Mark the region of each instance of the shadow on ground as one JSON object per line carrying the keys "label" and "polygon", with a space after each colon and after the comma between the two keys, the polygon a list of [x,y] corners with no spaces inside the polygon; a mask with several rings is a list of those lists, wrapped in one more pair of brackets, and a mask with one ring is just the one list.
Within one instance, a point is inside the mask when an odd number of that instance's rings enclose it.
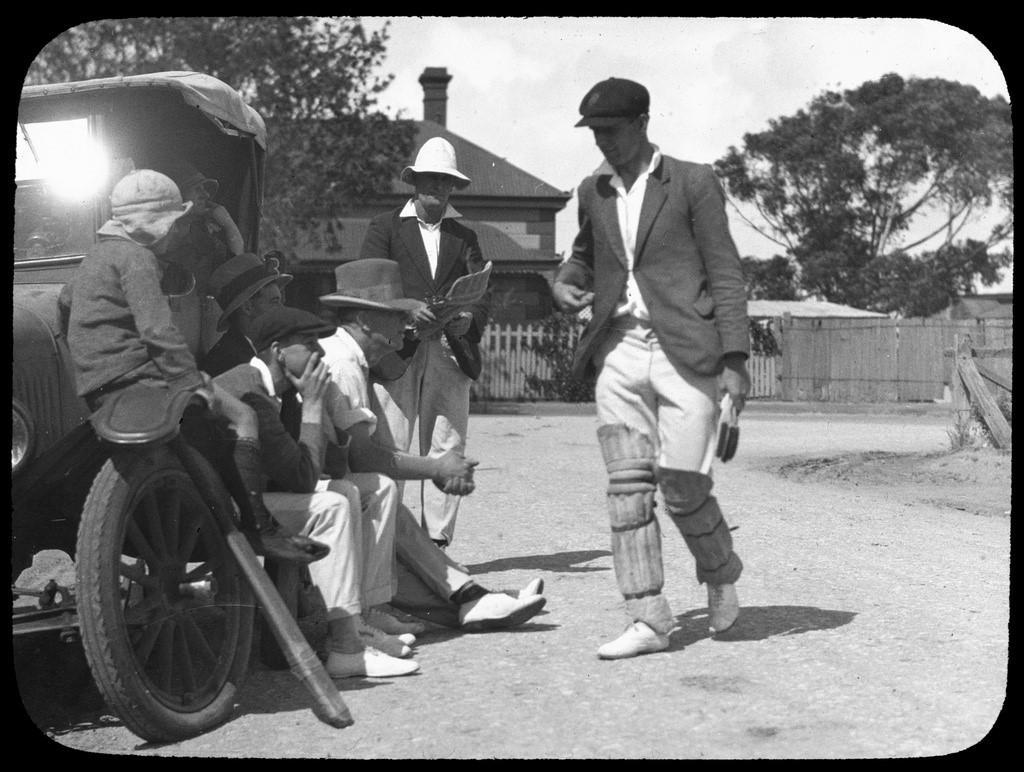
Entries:
{"label": "shadow on ground", "polygon": [[498,559],[482,563],[467,565],[468,572],[475,575],[484,573],[517,570],[544,570],[553,572],[570,573],[608,571],[611,567],[580,565],[600,558],[612,556],[609,550],[585,550],[581,551],[562,552],[545,555],[529,555]]}
{"label": "shadow on ground", "polygon": [[[850,623],[856,616],[855,612],[823,609],[805,606],[746,606],[741,608],[739,617],[730,629],[713,637],[715,641],[726,642],[757,641],[771,637],[794,635],[813,631],[834,629]],[[706,608],[686,612],[677,616],[678,629],[671,636],[670,649],[679,649],[711,636],[707,628],[708,612]]]}

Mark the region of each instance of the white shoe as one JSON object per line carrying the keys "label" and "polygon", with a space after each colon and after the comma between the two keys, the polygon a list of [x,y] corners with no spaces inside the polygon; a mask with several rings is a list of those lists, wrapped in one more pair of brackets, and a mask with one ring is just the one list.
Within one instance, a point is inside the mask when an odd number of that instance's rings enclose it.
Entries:
{"label": "white shoe", "polygon": [[518,592],[518,599],[527,598],[533,596],[542,595],[544,590],[544,580],[541,578],[536,578],[532,580]]}
{"label": "white shoe", "polygon": [[712,585],[707,583],[709,618],[709,630],[712,634],[721,633],[729,629],[737,619],[739,612],[739,607],[737,593],[733,584]]}
{"label": "white shoe", "polygon": [[385,678],[409,675],[419,670],[419,665],[415,661],[395,658],[372,647],[367,647],[362,652],[347,654],[331,651],[326,662],[326,671],[330,677],[339,678],[362,676],[376,678]]}
{"label": "white shoe", "polygon": [[475,600],[462,604],[459,610],[460,627],[468,631],[477,631],[515,627],[523,623],[535,615],[544,607],[546,600],[542,595],[536,595],[524,598],[515,598],[503,593],[489,593]]}
{"label": "white shoe", "polygon": [[359,617],[357,628],[360,638],[366,646],[375,648],[388,655],[398,658],[406,658],[412,655],[412,651],[409,645],[397,637],[388,635],[376,628],[367,624]]}
{"label": "white shoe", "polygon": [[638,621],[629,625],[623,633],[616,639],[599,647],[597,656],[602,659],[615,659],[632,657],[642,654],[663,651],[669,647],[669,635],[658,634],[644,622]]}
{"label": "white shoe", "polygon": [[399,619],[382,609],[376,607],[369,610],[364,616],[365,622],[387,634],[396,636],[409,635],[415,636],[424,633],[427,628],[422,623],[413,621],[406,622]]}

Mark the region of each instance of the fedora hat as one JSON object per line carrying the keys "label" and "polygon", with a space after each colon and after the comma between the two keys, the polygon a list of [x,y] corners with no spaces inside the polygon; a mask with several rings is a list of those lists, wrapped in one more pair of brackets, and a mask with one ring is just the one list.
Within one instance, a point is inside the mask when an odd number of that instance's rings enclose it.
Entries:
{"label": "fedora hat", "polygon": [[339,264],[335,269],[337,292],[319,297],[320,302],[327,306],[371,309],[407,313],[423,305],[422,301],[404,297],[399,263],[389,259],[363,258]]}
{"label": "fedora hat", "polygon": [[459,189],[464,188],[472,181],[457,169],[455,149],[449,141],[441,137],[433,137],[425,142],[420,148],[413,165],[405,167],[401,173],[400,179],[409,184],[414,184],[413,175],[420,173],[442,174],[451,177],[455,180],[455,187]]}
{"label": "fedora hat", "polygon": [[175,222],[191,210],[193,202],[183,202],[179,189],[169,177],[153,169],[132,170],[116,183],[110,195],[111,218],[96,232],[100,235],[125,237],[144,246],[150,246],[166,236]]}
{"label": "fedora hat", "polygon": [[218,267],[210,276],[210,285],[211,293],[222,310],[217,323],[217,331],[223,331],[227,326],[229,317],[245,302],[254,296],[260,290],[273,282],[283,287],[293,279],[292,275],[279,272],[277,258],[262,259],[253,253],[242,253],[230,259]]}

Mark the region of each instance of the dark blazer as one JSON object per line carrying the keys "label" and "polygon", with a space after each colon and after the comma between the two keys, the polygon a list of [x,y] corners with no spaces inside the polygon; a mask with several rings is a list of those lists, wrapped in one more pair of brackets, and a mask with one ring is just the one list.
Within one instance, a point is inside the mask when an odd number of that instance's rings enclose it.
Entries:
{"label": "dark blazer", "polygon": [[244,335],[233,328],[229,328],[218,340],[200,361],[199,365],[201,370],[212,376],[217,376],[229,370],[238,365],[247,364],[257,353],[252,344]]}
{"label": "dark blazer", "polygon": [[[476,234],[453,218],[442,219],[437,274],[436,280],[432,275],[416,217],[398,217],[404,206],[372,218],[359,258],[383,258],[399,262],[405,296],[430,302],[432,298],[444,295],[458,278],[483,269],[485,264]],[[480,375],[480,359],[479,344],[490,313],[490,292],[472,307],[473,320],[467,334],[458,338],[444,333],[460,366],[467,376],[474,380]],[[410,356],[415,346],[408,343],[402,353]]]}
{"label": "dark blazer", "polygon": [[324,452],[324,437],[321,424],[300,422],[297,438],[289,431],[282,418],[281,407],[266,391],[259,370],[248,364],[242,364],[216,376],[213,382],[254,409],[258,420],[261,464],[263,473],[278,492],[309,493],[315,492],[322,468],[321,463]]}
{"label": "dark blazer", "polygon": [[[723,355],[728,352],[749,353],[746,289],[739,256],[728,229],[724,195],[711,167],[662,156],[660,164],[648,177],[638,229],[633,273],[651,316],[651,324],[668,359],[678,367],[684,366],[704,375],[715,375],[723,370]],[[613,313],[623,293],[627,278],[626,258],[619,227],[615,192],[606,173],[585,178],[578,189],[580,228],[570,258],[561,266],[556,280],[594,291],[593,317],[578,344],[574,361],[574,375],[578,378],[590,377],[596,372],[591,358],[608,333]]]}

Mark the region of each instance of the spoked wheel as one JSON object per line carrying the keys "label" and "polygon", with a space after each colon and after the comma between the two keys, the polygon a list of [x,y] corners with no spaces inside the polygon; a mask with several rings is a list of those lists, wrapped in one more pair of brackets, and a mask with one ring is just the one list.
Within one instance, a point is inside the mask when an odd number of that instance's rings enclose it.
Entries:
{"label": "spoked wheel", "polygon": [[[110,707],[131,731],[148,741],[171,741],[195,736],[228,719],[248,666],[253,633],[254,607],[251,592],[214,519],[182,465],[168,447],[137,450],[117,451],[98,473],[84,507],[77,542],[78,611],[84,649],[97,686]],[[184,448],[216,484],[208,487],[224,492],[211,466],[191,448]]]}

